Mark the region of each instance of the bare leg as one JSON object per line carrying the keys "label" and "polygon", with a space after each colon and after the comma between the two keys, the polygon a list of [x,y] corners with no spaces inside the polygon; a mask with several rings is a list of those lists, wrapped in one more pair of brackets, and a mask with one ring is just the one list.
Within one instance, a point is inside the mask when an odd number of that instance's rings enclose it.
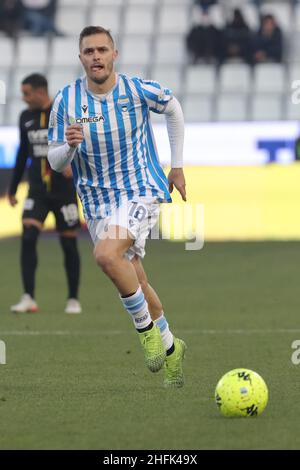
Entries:
{"label": "bare leg", "polygon": [[139,287],[139,281],[133,265],[124,255],[133,243],[133,241],[125,228],[113,226],[109,226],[106,238],[98,242],[94,250],[94,255],[97,263],[103,271],[111,280],[115,285],[121,295],[125,297],[136,292]]}
{"label": "bare leg", "polygon": [[140,257],[136,256],[130,261],[134,267],[140,284],[144,294],[146,300],[148,304],[150,314],[153,321],[157,320],[161,316],[163,311],[163,307],[159,298],[155,291],[148,282],[148,280],[141,261]]}
{"label": "bare leg", "polygon": [[[103,271],[111,280],[117,288],[121,296],[121,301],[124,307],[131,316],[139,337],[144,353],[147,366],[152,372],[156,372],[162,368],[165,362],[167,353],[161,333],[160,328],[154,324],[151,316],[150,309],[146,297],[140,284],[136,270],[133,263],[126,259],[125,254],[131,246],[133,242],[127,230],[119,226],[109,226],[104,238],[98,242],[95,248],[94,253],[96,261]],[[146,281],[146,277],[141,265],[139,272],[148,296],[157,309],[159,300]]]}

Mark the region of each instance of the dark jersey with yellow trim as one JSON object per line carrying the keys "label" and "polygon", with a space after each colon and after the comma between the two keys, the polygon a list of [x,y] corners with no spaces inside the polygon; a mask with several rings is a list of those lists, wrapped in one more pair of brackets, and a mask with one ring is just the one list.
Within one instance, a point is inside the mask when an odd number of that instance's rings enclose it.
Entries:
{"label": "dark jersey with yellow trim", "polygon": [[26,164],[29,158],[31,159],[28,171],[28,176],[30,191],[42,196],[47,195],[58,197],[75,193],[75,189],[72,178],[67,178],[51,169],[47,159],[48,147],[48,124],[52,105],[48,109],[41,111],[37,110],[33,111],[27,109],[21,113],[19,122],[20,134],[20,143],[9,191],[9,195],[14,195],[25,171]]}

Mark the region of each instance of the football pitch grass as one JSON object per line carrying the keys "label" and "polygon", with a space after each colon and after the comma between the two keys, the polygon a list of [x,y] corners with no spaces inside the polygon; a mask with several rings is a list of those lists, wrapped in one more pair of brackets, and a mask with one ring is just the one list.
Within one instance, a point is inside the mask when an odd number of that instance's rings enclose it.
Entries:
{"label": "football pitch grass", "polygon": [[[129,316],[120,304],[114,288],[95,265],[90,241],[84,235],[80,240],[82,263],[81,299],[84,311],[82,315],[67,316],[64,312],[66,289],[60,248],[56,238],[43,235],[39,243],[39,262],[36,295],[41,311],[37,314],[11,314],[8,307],[17,301],[21,293],[19,274],[19,239],[0,240],[1,277],[0,296],[0,339],[6,342],[8,364],[0,366],[0,449],[300,449],[300,367],[292,364],[292,342],[300,338],[300,307],[299,290],[300,268],[300,244],[295,242],[233,243],[207,243],[201,251],[185,251],[182,243],[150,242],[144,264],[153,285],[161,297],[169,323],[175,334],[186,341],[188,348],[185,363],[186,386],[182,389],[166,390],[162,387],[163,373],[152,374],[146,369],[140,345]],[[269,387],[270,398],[265,412],[257,418],[226,419],[221,416],[214,402],[214,390],[220,376],[237,366],[252,369],[262,375]]]}

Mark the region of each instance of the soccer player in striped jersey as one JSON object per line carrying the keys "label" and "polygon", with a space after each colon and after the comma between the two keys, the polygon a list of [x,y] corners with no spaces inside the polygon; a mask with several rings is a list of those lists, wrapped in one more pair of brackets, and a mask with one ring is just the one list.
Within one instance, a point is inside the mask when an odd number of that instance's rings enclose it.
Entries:
{"label": "soccer player in striped jersey", "polygon": [[[114,63],[118,54],[111,33],[102,27],[88,26],[81,32],[79,41],[80,59],[86,75],[58,92],[51,113],[48,133],[49,145],[48,159],[54,171],[62,171],[71,163],[76,187],[82,203],[86,222],[95,246],[94,253],[96,261],[103,271],[112,281],[118,290],[121,302],[132,318],[143,348],[148,369],[155,372],[164,367],[165,376],[163,384],[167,387],[181,387],[184,383],[182,364],[186,347],[185,343],[172,335],[159,297],[149,283],[141,261],[145,253],[145,240],[158,219],[160,202],[171,202],[170,194],[174,186],[186,201],[185,181],[182,166],[184,123],[181,106],[170,90],[155,82],[114,72]],[[171,170],[167,179],[160,165],[150,120],[150,111],[165,114],[171,149]]]}

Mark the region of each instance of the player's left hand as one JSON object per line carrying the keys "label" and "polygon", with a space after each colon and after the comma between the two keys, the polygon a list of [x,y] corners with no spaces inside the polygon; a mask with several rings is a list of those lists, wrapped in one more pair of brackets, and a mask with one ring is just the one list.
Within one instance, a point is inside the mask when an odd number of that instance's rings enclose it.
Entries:
{"label": "player's left hand", "polygon": [[9,203],[13,208],[16,204],[17,206],[18,201],[15,196],[15,195],[8,194],[8,199]]}
{"label": "player's left hand", "polygon": [[182,197],[183,201],[186,201],[186,186],[184,174],[182,168],[172,168],[168,176],[169,188],[170,193],[172,193],[174,186],[178,190]]}
{"label": "player's left hand", "polygon": [[64,177],[68,178],[72,178],[73,176],[71,165],[68,166],[64,169],[62,173]]}

